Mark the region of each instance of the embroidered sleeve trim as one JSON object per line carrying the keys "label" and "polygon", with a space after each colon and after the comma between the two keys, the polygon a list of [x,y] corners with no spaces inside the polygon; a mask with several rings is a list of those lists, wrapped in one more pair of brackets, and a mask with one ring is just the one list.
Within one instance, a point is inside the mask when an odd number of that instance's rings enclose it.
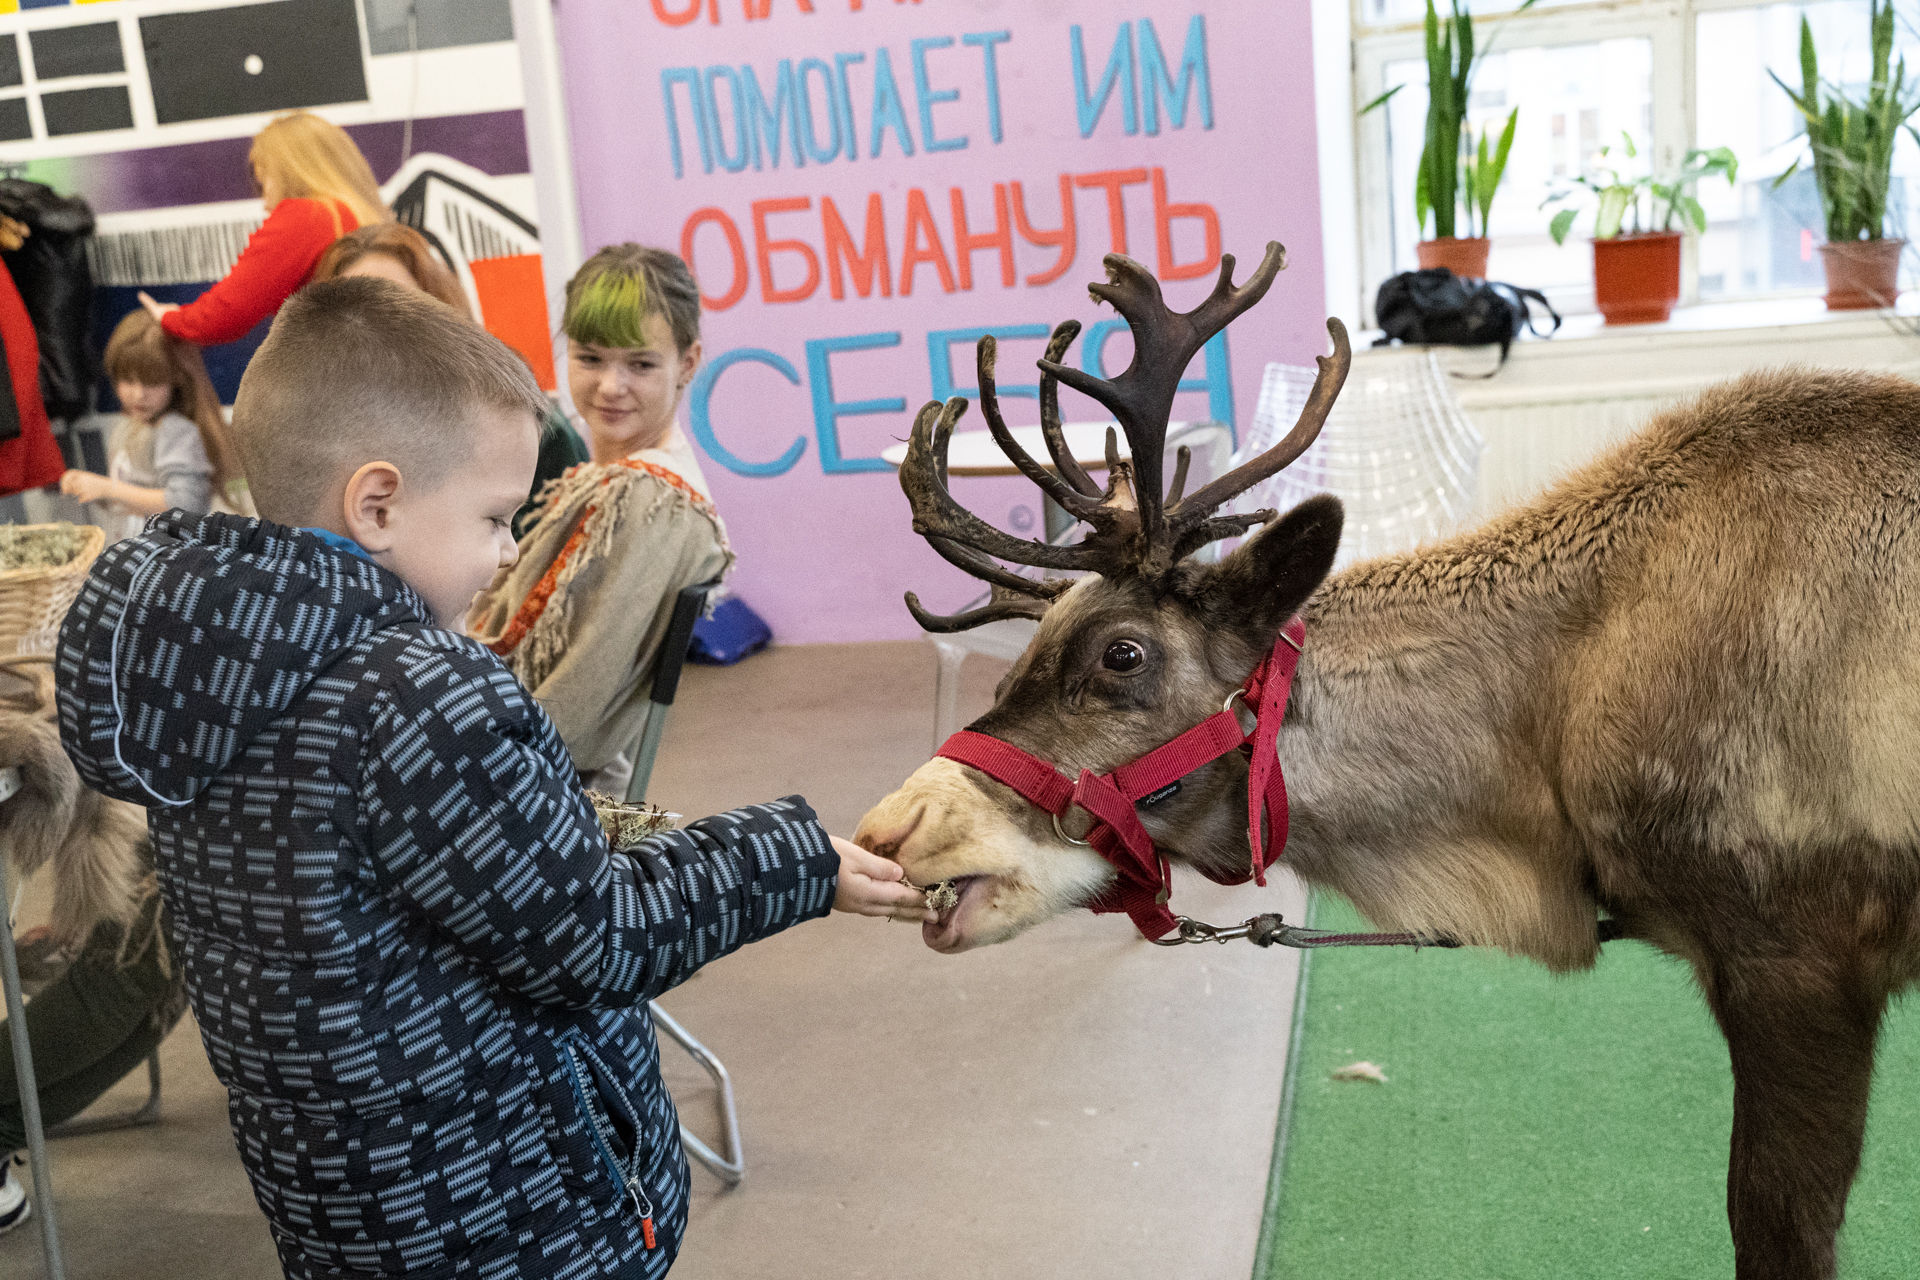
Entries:
{"label": "embroidered sleeve trim", "polygon": [[[572,534],[550,566],[524,600],[500,638],[486,646],[501,658],[510,655],[527,636],[547,608],[558,587],[562,572],[585,540],[596,506],[589,504]],[[683,494],[696,509],[719,526],[719,515],[714,504],[677,473],[653,463],[629,458],[612,464],[652,476]],[[611,473],[598,482],[603,487],[613,479]],[[721,535],[721,546],[726,549],[725,538]]]}
{"label": "embroidered sleeve trim", "polygon": [[501,637],[486,646],[495,654],[504,657],[512,653],[531,630],[546,608],[558,585],[560,574],[586,538],[589,524],[598,507],[589,504],[578,524],[551,565],[525,599]]}

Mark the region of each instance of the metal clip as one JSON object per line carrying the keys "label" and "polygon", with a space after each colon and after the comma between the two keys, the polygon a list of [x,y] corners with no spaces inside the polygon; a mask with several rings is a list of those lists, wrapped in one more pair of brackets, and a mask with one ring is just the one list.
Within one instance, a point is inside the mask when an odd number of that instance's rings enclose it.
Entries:
{"label": "metal clip", "polygon": [[1166,946],[1213,942],[1224,943],[1249,936],[1254,920],[1250,919],[1237,926],[1219,927],[1184,916],[1176,916],[1177,932],[1175,937],[1151,940],[1157,945]]}

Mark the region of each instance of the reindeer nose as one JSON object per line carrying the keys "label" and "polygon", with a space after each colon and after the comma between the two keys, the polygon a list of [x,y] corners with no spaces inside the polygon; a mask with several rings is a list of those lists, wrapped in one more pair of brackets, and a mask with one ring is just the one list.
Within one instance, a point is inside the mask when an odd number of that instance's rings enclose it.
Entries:
{"label": "reindeer nose", "polygon": [[897,861],[900,849],[919,827],[924,813],[924,804],[915,804],[905,813],[900,813],[900,793],[896,792],[869,811],[862,819],[853,837],[855,843],[879,856]]}

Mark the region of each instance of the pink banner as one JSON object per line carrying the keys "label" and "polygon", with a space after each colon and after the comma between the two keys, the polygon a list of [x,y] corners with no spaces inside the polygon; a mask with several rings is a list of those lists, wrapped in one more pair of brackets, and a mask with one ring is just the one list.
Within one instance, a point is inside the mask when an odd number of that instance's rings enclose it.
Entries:
{"label": "pink banner", "polygon": [[[971,0],[570,0],[556,7],[586,245],[632,240],[674,248],[690,257],[706,298],[705,364],[684,413],[741,560],[732,583],[786,642],[876,640],[918,633],[900,598],[910,588],[935,610],[957,608],[982,588],[938,559],[910,529],[910,512],[881,450],[904,437],[923,402],[974,391],[974,343],[984,331],[999,336],[1002,407],[1013,426],[1038,422],[1036,360],[1051,326],[1072,316],[1088,326],[1068,361],[1111,375],[1125,368],[1132,348],[1124,324],[1085,293],[1107,252],[1126,252],[1159,275],[1172,306],[1191,308],[1210,290],[1224,249],[1249,273],[1271,239],[1287,245],[1290,264],[1266,300],[1193,362],[1175,417],[1247,422],[1266,362],[1306,363],[1325,349],[1308,10],[1302,0],[1143,0],[1130,7],[1079,0],[1018,4]],[[1040,536],[1040,494],[1022,479],[954,479],[955,496],[984,517],[1026,536]],[[1095,402],[1063,391],[1068,421],[1106,419]],[[975,406],[959,429],[985,428]]]}

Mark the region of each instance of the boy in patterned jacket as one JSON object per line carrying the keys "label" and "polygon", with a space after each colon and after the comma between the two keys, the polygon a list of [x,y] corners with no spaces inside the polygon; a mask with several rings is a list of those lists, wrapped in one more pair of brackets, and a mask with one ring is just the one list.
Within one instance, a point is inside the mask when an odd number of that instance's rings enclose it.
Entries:
{"label": "boy in patterned jacket", "polygon": [[100,558],[62,630],[58,659],[62,740],[85,782],[108,795],[146,805],[174,940],[213,1069],[228,1091],[235,1139],[289,1277],[660,1277],[678,1251],[686,1219],[688,1174],[645,1003],[710,961],[832,907],[914,920],[929,914],[896,865],[827,835],[799,796],[735,811],[612,853],[551,722],[491,652],[454,631],[470,599],[516,554],[509,523],[529,487],[546,400],[517,355],[434,300],[376,279],[317,284],[287,302],[247,372],[233,415],[235,442],[263,520],[166,513]]}

